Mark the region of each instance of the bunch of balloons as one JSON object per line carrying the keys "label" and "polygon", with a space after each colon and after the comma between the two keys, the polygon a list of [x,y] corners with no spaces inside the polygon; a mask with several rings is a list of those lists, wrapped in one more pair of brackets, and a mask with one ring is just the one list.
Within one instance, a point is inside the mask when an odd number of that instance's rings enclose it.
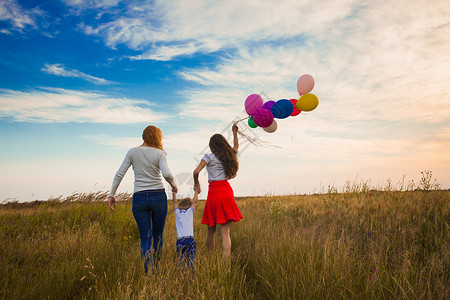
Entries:
{"label": "bunch of balloons", "polygon": [[318,106],[319,102],[316,95],[309,93],[314,87],[315,82],[313,77],[308,74],[300,76],[297,82],[297,89],[300,95],[299,99],[283,99],[276,101],[268,101],[264,103],[262,97],[257,94],[252,94],[247,97],[245,101],[245,109],[249,116],[248,124],[251,128],[262,127],[267,132],[272,133],[276,131],[278,126],[275,118],[280,119],[284,119],[290,116],[297,116],[303,111],[312,111]]}

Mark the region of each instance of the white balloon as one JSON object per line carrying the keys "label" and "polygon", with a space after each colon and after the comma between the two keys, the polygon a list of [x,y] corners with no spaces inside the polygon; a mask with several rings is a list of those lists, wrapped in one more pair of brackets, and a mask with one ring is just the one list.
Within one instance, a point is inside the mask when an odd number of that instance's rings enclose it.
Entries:
{"label": "white balloon", "polygon": [[267,127],[262,128],[266,131],[266,132],[271,133],[275,132],[277,129],[277,123],[275,119],[274,119],[271,125]]}

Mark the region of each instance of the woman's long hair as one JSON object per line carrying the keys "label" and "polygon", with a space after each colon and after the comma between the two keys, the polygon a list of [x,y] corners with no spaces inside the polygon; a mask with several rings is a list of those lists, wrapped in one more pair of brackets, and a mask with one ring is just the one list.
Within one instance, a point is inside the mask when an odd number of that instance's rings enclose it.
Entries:
{"label": "woman's long hair", "polygon": [[157,148],[163,151],[164,151],[162,143],[162,131],[157,127],[152,125],[147,127],[146,127],[143,132],[142,137],[145,143],[152,147]]}
{"label": "woman's long hair", "polygon": [[219,134],[215,134],[210,138],[209,145],[210,149],[213,154],[220,160],[223,165],[227,179],[231,179],[235,177],[239,168],[239,165],[236,151],[233,149],[223,135]]}

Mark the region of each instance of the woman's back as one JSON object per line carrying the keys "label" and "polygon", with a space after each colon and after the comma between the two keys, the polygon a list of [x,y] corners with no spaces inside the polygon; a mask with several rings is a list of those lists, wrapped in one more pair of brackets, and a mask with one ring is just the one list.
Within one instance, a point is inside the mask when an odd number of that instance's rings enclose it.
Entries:
{"label": "woman's back", "polygon": [[163,188],[163,183],[161,174],[160,169],[160,161],[163,160],[165,161],[165,153],[161,150],[156,148],[150,147],[145,147],[139,146],[133,148],[129,150],[132,161],[131,161],[133,168],[135,176],[135,191],[141,190],[141,188],[146,189],[156,189]]}
{"label": "woman's back", "polygon": [[130,149],[126,155],[124,160],[121,166],[117,172],[113,182],[112,192],[114,194],[120,182],[130,166],[133,165],[134,175],[134,193],[145,190],[149,190],[164,189],[162,178],[162,176],[170,183],[174,184],[174,180],[168,166],[165,152],[159,149],[153,147],[139,146]]}

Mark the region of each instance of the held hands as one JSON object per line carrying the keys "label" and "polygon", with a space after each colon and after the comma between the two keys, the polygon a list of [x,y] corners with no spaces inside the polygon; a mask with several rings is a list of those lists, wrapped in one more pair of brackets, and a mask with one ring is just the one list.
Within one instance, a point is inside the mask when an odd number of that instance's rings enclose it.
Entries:
{"label": "held hands", "polygon": [[115,211],[116,205],[116,201],[114,196],[109,196],[109,200],[108,202],[109,208],[113,211]]}
{"label": "held hands", "polygon": [[194,184],[193,190],[194,188],[194,192],[197,192],[195,193],[200,194],[201,190],[200,186],[201,185],[197,184],[195,186]]}

